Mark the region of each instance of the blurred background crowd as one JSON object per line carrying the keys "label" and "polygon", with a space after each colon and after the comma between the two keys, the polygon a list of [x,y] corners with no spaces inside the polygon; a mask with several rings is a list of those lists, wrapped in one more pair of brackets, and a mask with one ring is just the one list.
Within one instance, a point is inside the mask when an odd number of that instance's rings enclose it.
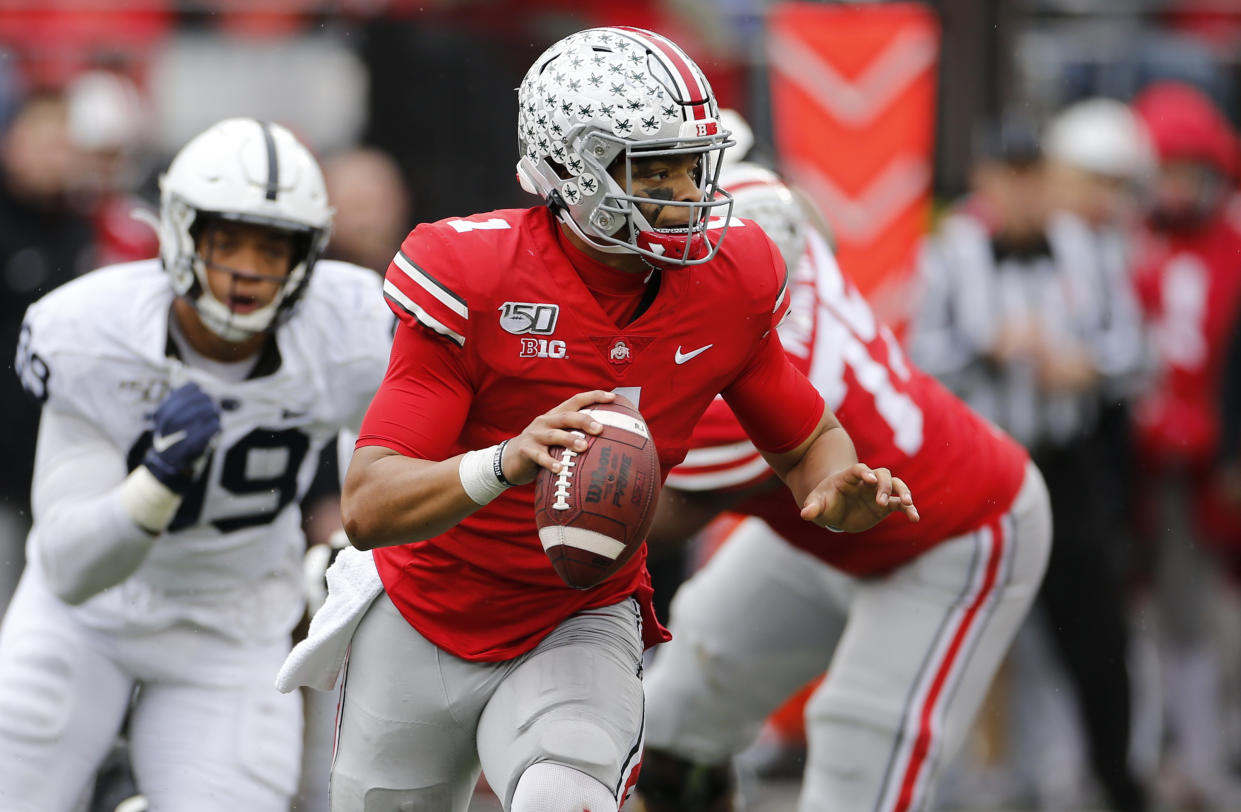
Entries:
{"label": "blurred background crowd", "polygon": [[[291,126],[321,156],[337,216],[329,254],[382,271],[410,226],[447,216],[532,203],[514,182],[516,93],[524,69],[550,42],[585,26],[623,23],[655,29],[679,42],[705,68],[721,102],[749,120],[754,158],[775,166],[817,206],[843,258],[918,363],[1029,448],[1049,482],[1055,514],[1055,550],[1038,607],[997,680],[969,746],[952,767],[939,802],[945,808],[1241,809],[1241,313],[1241,95],[1241,0],[939,0],[923,3],[785,3],[751,0],[4,0],[0,13],[0,355],[13,359],[26,306],[52,287],[100,265],[156,255],[155,234],[131,213],[156,207],[158,172],[186,139],[225,115],[254,115]],[[21,570],[37,412],[11,374],[0,377],[0,607]],[[802,745],[796,706],[772,718],[746,767],[767,780],[796,774]],[[319,541],[338,526],[329,471],[307,507],[308,535]],[[664,603],[696,558],[654,562]],[[897,136],[850,140],[850,134],[894,114]],[[900,199],[906,232],[885,233],[881,202]],[[816,97],[848,129],[819,126],[803,111]],[[924,90],[906,99],[897,88],[903,68],[929,76]],[[855,31],[846,60],[833,62],[832,31]],[[878,168],[871,186],[849,173],[869,160]],[[871,111],[882,100],[898,112]]]}

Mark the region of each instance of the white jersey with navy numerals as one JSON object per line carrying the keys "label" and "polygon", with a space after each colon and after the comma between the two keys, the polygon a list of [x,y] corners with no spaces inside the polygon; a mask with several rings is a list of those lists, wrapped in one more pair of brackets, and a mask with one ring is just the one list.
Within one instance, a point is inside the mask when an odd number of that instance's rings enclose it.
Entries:
{"label": "white jersey with navy numerals", "polygon": [[[217,604],[220,591],[251,592],[247,602],[264,620],[238,612],[237,623],[282,624],[300,611],[299,569],[304,544],[298,503],[313,479],[321,450],[343,429],[355,430],[387,367],[393,322],[376,273],[344,262],[319,261],[293,315],[278,328],[247,380],[226,382],[181,361],[168,334],[173,291],[158,259],[99,269],[50,293],[30,308],[23,327],[18,367],[27,390],[49,408],[88,420],[105,433],[132,470],[151,444],[153,411],[172,389],[189,380],[197,383],[220,404],[222,429],[206,464],[186,494],[167,531],[131,578],[87,601],[78,611],[85,623],[106,627],[154,626],[184,618],[219,624]],[[29,544],[40,543],[37,515]]]}

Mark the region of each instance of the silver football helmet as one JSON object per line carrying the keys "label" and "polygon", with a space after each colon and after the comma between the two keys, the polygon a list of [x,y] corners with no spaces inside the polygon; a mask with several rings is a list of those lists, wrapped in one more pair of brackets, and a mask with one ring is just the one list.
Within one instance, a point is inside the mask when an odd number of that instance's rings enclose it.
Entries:
{"label": "silver football helmet", "polygon": [[[272,329],[286,318],[308,283],[313,266],[328,241],[332,216],[321,171],[312,154],[285,127],[253,119],[237,118],[221,121],[194,138],[176,155],[160,180],[161,204],[158,230],[161,257],[177,294],[191,300],[207,327],[227,341],[240,341]],[[249,223],[286,231],[294,236],[295,256],[292,268],[272,303],[248,313],[236,313],[214,296],[208,284],[206,260],[197,252],[196,238],[201,228],[213,218]]]}
{"label": "silver football helmet", "polygon": [[[546,199],[563,223],[591,246],[608,253],[635,253],[662,265],[692,265],[713,258],[728,226],[732,199],[717,193],[722,151],[731,144],[728,131],[721,126],[715,97],[702,71],[675,43],[653,32],[631,27],[608,27],[577,32],[551,46],[533,64],[519,87],[518,143],[521,156],[516,169],[523,189]],[[690,208],[688,228],[658,229],[642,215],[637,204],[651,201],[632,192],[632,162],[637,159],[686,154],[700,155],[698,178],[701,200],[660,202],[664,205]],[[624,167],[618,183],[609,170],[622,162]]]}
{"label": "silver football helmet", "polygon": [[743,161],[728,161],[720,177],[720,183],[734,198],[734,216],[754,220],[772,240],[780,251],[787,268],[791,271],[796,267],[806,249],[808,222],[801,204],[789,187],[772,171],[755,163]]}

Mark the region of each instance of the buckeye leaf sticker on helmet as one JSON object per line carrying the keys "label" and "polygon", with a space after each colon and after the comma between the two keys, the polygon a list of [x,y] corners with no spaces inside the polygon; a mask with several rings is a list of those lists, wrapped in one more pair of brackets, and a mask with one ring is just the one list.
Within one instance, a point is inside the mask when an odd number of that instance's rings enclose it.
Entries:
{"label": "buckeye leaf sticker on helmet", "polygon": [[[663,267],[699,264],[714,257],[728,224],[732,200],[717,187],[723,151],[730,145],[729,132],[720,125],[716,100],[704,73],[675,43],[653,32],[631,27],[610,27],[581,31],[554,44],[537,59],[524,78],[518,92],[518,177],[524,189],[547,200],[563,223],[594,248],[609,253],[635,253]],[[689,207],[688,227],[656,228],[640,211],[637,203],[649,200],[633,194],[632,167],[635,160],[688,155],[698,156],[699,199],[692,201],[660,201],[662,205]]]}

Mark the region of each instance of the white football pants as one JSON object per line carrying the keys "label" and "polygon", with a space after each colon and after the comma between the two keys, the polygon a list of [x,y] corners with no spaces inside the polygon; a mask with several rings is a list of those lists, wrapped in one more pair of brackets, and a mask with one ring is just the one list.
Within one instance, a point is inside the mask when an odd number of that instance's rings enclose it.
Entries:
{"label": "white football pants", "polygon": [[[416,631],[383,593],[376,598],[354,634],[343,680],[336,752],[331,778],[331,809],[338,812],[466,812],[481,766],[491,786],[509,810],[522,774],[534,764],[548,762],[572,769],[590,789],[601,784],[615,811],[637,778],[643,730],[643,694],[640,675],[642,648],[639,611],[633,599],[571,616],[527,654],[502,662],[470,662],[444,652]],[[541,812],[581,811],[581,803],[570,807],[551,806]],[[559,797],[578,797],[565,791]]]}
{"label": "white football pants", "polygon": [[35,566],[28,567],[0,628],[0,810],[7,812],[69,812],[93,783],[97,767],[112,747],[137,687],[129,729],[131,759],[137,784],[157,812],[287,812],[298,778],[302,725],[300,693],[279,694],[271,683],[291,644],[285,638],[262,645],[243,644],[200,627],[181,624],[159,631],[128,635],[83,627],[69,608],[46,588]]}
{"label": "white football pants", "polygon": [[[808,760],[800,804],[802,812],[898,812],[929,809],[938,772],[962,742],[998,666],[1038,590],[1051,544],[1050,508],[1043,479],[1032,463],[1010,513],[977,531],[945,541],[890,574],[866,579],[851,578],[789,545],[757,518],[743,521],[704,568],[683,585],[672,604],[672,642],[660,647],[647,677],[647,744],[701,764],[723,763],[750,744],[766,717],[790,694],[827,670],[827,677],[807,704]],[[843,606],[848,619],[837,644],[838,618]]]}

